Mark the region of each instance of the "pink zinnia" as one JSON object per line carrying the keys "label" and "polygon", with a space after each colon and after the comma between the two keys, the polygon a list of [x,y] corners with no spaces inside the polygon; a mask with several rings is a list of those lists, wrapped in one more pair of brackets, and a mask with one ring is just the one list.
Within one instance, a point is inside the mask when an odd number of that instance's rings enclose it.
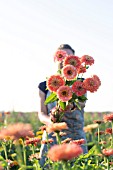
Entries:
{"label": "pink zinnia", "polygon": [[97,75],[93,75],[93,79],[97,82],[98,86],[98,88],[101,84],[101,82],[98,76]]}
{"label": "pink zinnia", "polygon": [[72,65],[68,65],[64,66],[62,70],[62,74],[66,79],[67,80],[74,80],[72,79],[76,78],[77,73],[76,68]]}
{"label": "pink zinnia", "polygon": [[65,84],[65,82],[62,76],[58,75],[52,75],[49,79],[48,77],[47,84],[47,88],[52,92],[56,92],[60,86],[66,85]]}
{"label": "pink zinnia", "polygon": [[64,66],[69,64],[74,66],[74,68],[75,66],[77,70],[79,68],[81,64],[80,60],[78,56],[70,55],[68,56],[64,59],[63,66],[64,64]]}
{"label": "pink zinnia", "polygon": [[94,64],[94,60],[93,57],[92,57],[88,55],[83,55],[80,60],[82,62],[80,63],[85,63],[85,65],[90,65]]}
{"label": "pink zinnia", "polygon": [[54,58],[55,63],[56,61],[60,62],[63,61],[64,58],[68,56],[66,52],[67,51],[61,50],[59,50],[55,53]]}
{"label": "pink zinnia", "polygon": [[59,89],[57,91],[57,97],[58,97],[60,101],[65,102],[69,101],[72,97],[72,91],[70,87],[68,86],[63,86],[59,87]]}
{"label": "pink zinnia", "polygon": [[113,121],[113,113],[109,113],[111,114],[107,114],[103,116],[103,118],[105,122],[110,121],[110,122]]}
{"label": "pink zinnia", "polygon": [[77,71],[79,73],[77,74],[84,73],[86,72],[86,67],[82,65],[81,64]]}
{"label": "pink zinnia", "polygon": [[72,140],[70,143],[74,143],[78,145],[81,145],[86,143],[85,139],[80,139],[76,140]]}
{"label": "pink zinnia", "polygon": [[109,156],[113,155],[113,149],[111,148],[107,148],[109,149],[103,149],[102,152],[105,156]]}
{"label": "pink zinnia", "polygon": [[83,151],[81,147],[79,146],[81,145],[72,144],[68,143],[68,144],[55,145],[51,147],[52,148],[48,151],[48,155],[47,156],[53,161],[70,160],[77,157],[81,154],[83,153]]}
{"label": "pink zinnia", "polygon": [[72,89],[74,93],[78,96],[81,96],[85,94],[86,92],[86,90],[83,86],[83,82],[82,82],[78,80],[74,82],[72,86]]}
{"label": "pink zinnia", "polygon": [[91,92],[93,92],[97,91],[97,90],[99,87],[97,81],[93,78],[86,78],[83,82],[83,87],[87,90]]}

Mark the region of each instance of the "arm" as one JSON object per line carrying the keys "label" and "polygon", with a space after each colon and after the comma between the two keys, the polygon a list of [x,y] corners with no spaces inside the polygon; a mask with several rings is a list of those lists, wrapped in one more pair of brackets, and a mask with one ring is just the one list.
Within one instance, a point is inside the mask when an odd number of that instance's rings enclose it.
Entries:
{"label": "arm", "polygon": [[39,105],[38,114],[39,120],[43,123],[47,125],[51,123],[50,116],[48,116],[47,111],[47,106],[44,104],[45,100],[45,94],[46,93],[42,92],[39,88],[38,91]]}

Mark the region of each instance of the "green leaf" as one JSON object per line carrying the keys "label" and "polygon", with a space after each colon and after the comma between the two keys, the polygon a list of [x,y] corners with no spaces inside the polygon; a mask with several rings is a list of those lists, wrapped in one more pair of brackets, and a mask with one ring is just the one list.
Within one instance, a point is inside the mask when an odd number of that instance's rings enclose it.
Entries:
{"label": "green leaf", "polygon": [[66,106],[66,102],[59,101],[59,104],[62,109],[65,110]]}
{"label": "green leaf", "polygon": [[52,92],[46,99],[44,103],[45,104],[51,103],[57,100],[57,95],[56,94]]}
{"label": "green leaf", "polygon": [[76,98],[75,102],[79,110],[81,110],[81,106],[80,106],[78,98],[77,100]]}
{"label": "green leaf", "polygon": [[83,96],[78,96],[79,101],[83,102],[87,100],[88,100],[85,95],[81,95]]}
{"label": "green leaf", "polygon": [[0,154],[0,161],[4,161],[4,159]]}

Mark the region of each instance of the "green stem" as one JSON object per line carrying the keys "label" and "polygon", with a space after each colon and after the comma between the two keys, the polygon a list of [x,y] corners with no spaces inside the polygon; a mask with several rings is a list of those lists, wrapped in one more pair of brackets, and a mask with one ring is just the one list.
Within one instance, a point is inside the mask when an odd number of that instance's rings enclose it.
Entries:
{"label": "green stem", "polygon": [[100,134],[99,125],[98,127],[98,144],[100,140]]}
{"label": "green stem", "polygon": [[[7,150],[6,149],[6,145],[5,144],[1,145],[3,146],[5,155],[5,159],[8,160]],[[7,166],[7,170],[9,170],[9,166]]]}
{"label": "green stem", "polygon": [[34,145],[32,145],[32,153],[35,154]]}
{"label": "green stem", "polygon": [[63,170],[69,170],[66,162],[64,161],[62,161],[63,166]]}
{"label": "green stem", "polygon": [[26,165],[26,151],[24,143],[23,145],[23,153],[24,165]]}
{"label": "green stem", "polygon": [[58,145],[59,144],[61,144],[61,140],[60,137],[59,132],[56,132],[56,137]]}
{"label": "green stem", "polygon": [[109,159],[107,157],[107,170],[109,170]]}

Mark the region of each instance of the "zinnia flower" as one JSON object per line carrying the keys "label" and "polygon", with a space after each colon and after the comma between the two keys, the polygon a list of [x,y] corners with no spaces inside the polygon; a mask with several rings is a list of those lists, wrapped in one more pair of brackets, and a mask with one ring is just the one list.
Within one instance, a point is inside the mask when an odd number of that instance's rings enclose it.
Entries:
{"label": "zinnia flower", "polygon": [[68,86],[63,86],[59,87],[59,89],[57,91],[57,97],[58,97],[60,101],[64,102],[69,101],[72,97],[72,91],[70,87]]}
{"label": "zinnia flower", "polygon": [[102,120],[95,120],[92,122],[99,124],[101,124],[105,122]]}
{"label": "zinnia flower", "polygon": [[84,73],[86,72],[86,67],[82,65],[81,64],[77,71],[79,73],[77,74]]}
{"label": "zinnia flower", "polygon": [[75,81],[72,86],[72,90],[77,96],[81,96],[85,94],[86,92],[86,90],[83,86],[83,82],[82,82],[78,80],[79,81]]}
{"label": "zinnia flower", "polygon": [[93,78],[97,83],[99,87],[101,84],[100,78],[96,75],[93,75]]}
{"label": "zinnia flower", "polygon": [[4,128],[0,130],[0,139],[4,139],[6,136],[10,136],[12,140],[13,139],[18,139],[22,137],[24,138],[28,136],[30,137],[34,137],[33,131],[31,125],[30,124],[20,123],[14,123],[16,124],[8,125],[7,128]]}
{"label": "zinnia flower", "polygon": [[68,127],[66,123],[65,122],[61,122],[59,123],[55,123],[51,124],[46,127],[46,131],[49,133],[57,131],[60,131],[64,129],[68,129]]}
{"label": "zinnia flower", "polygon": [[76,140],[73,140],[69,143],[75,143],[73,144],[81,145],[86,143],[85,139],[80,139]]}
{"label": "zinnia flower", "polygon": [[48,152],[48,155],[47,156],[53,161],[70,160],[77,157],[81,154],[83,153],[83,151],[81,147],[79,146],[81,145],[72,144],[68,143],[68,144],[55,145],[52,147],[51,148]]}
{"label": "zinnia flower", "polygon": [[105,156],[109,156],[113,155],[113,149],[111,148],[107,148],[109,149],[103,149],[102,152]]}
{"label": "zinnia flower", "polygon": [[90,65],[94,64],[94,60],[93,57],[92,57],[88,55],[83,55],[80,60],[82,62],[80,63],[85,63],[85,65]]}
{"label": "zinnia flower", "polygon": [[87,90],[91,92],[93,92],[97,91],[97,90],[99,87],[97,81],[93,78],[86,78],[83,82],[83,87]]}
{"label": "zinnia flower", "polygon": [[74,66],[74,68],[75,66],[77,70],[79,68],[81,64],[80,59],[78,56],[70,55],[68,56],[64,59],[63,65],[65,66],[69,64]]}
{"label": "zinnia flower", "polygon": [[105,122],[110,121],[110,122],[113,121],[113,113],[109,113],[111,114],[107,114],[103,116],[103,118]]}
{"label": "zinnia flower", "polygon": [[[99,131],[99,135],[102,135],[106,133],[103,131]],[[98,136],[98,132],[95,132],[95,135]]]}
{"label": "zinnia flower", "polygon": [[64,81],[63,77],[62,77],[59,75],[52,75],[49,79],[48,77],[47,84],[47,88],[52,92],[56,92],[60,86],[61,86],[65,85],[65,81]]}
{"label": "zinnia flower", "polygon": [[56,61],[61,62],[64,58],[68,56],[66,52],[67,51],[61,50],[59,50],[55,53],[54,58],[55,63]]}
{"label": "zinnia flower", "polygon": [[37,137],[33,137],[35,138],[28,138],[25,142],[26,145],[28,145],[32,144],[36,146],[39,142],[40,144],[41,139]]}
{"label": "zinnia flower", "polygon": [[106,134],[112,134],[112,128],[107,128],[105,131]]}
{"label": "zinnia flower", "polygon": [[72,65],[68,65],[64,66],[62,70],[62,74],[66,79],[67,80],[74,80],[72,79],[76,78],[77,73],[76,68]]}
{"label": "zinnia flower", "polygon": [[39,153],[34,153],[36,154],[32,154],[29,156],[29,160],[32,161],[34,160],[32,159],[35,159],[40,160]]}
{"label": "zinnia flower", "polygon": [[83,128],[84,132],[91,132],[91,131],[99,126],[96,122],[95,124],[90,124],[86,126]]}

